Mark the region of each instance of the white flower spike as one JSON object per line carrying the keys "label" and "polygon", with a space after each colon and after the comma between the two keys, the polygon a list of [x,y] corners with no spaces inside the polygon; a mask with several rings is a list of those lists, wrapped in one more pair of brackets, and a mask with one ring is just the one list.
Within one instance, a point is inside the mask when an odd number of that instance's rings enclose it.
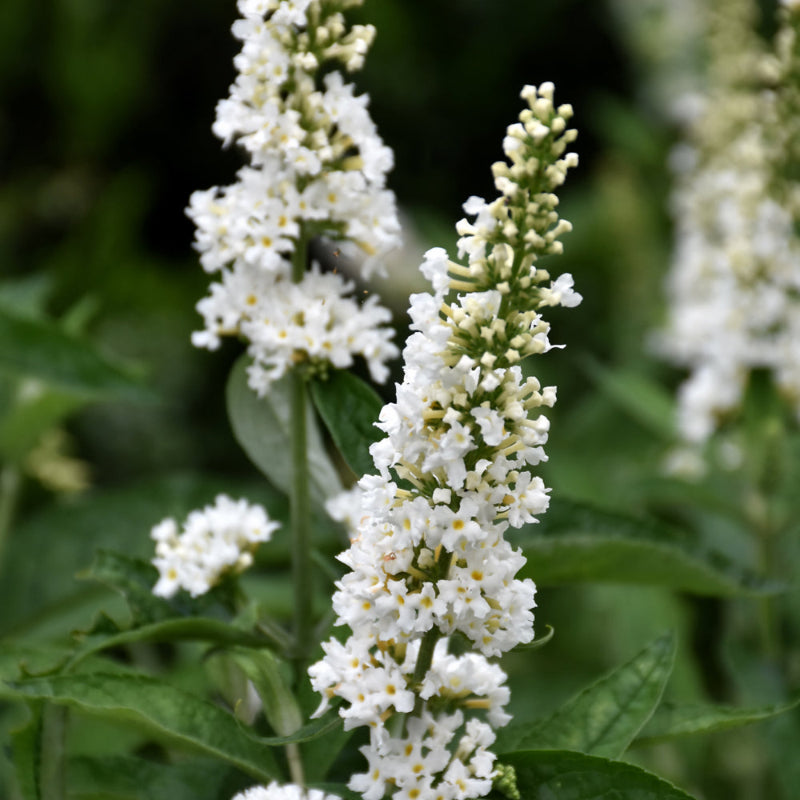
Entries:
{"label": "white flower spike", "polygon": [[193,193],[187,212],[196,225],[195,246],[205,269],[221,278],[197,306],[206,326],[192,337],[195,346],[217,349],[223,336],[242,336],[254,363],[249,385],[263,395],[272,383],[298,364],[350,366],[357,355],[365,359],[375,381],[388,378],[386,362],[399,352],[390,341],[390,314],[372,297],[362,305],[353,297],[353,285],[337,274],[322,274],[316,267],[299,280],[292,263],[312,236],[334,240],[343,259],[360,262],[364,276],[381,271],[385,255],[399,245],[399,227],[393,194],[385,188],[386,175],[393,165],[392,151],[383,144],[367,111],[368,97],[358,96],[337,70],[320,77],[322,68],[336,62],[351,70],[359,68],[375,32],[370,26],[346,26],[341,12],[360,0],[239,0],[240,19],[233,25],[233,33],[243,44],[234,64],[240,70],[227,98],[219,102],[213,130],[227,145],[235,141],[248,153],[251,163],[240,170],[235,184]]}
{"label": "white flower spike", "polygon": [[[487,660],[533,638],[534,583],[514,578],[526,559],[503,538],[506,531],[534,521],[548,508],[548,490],[531,469],[543,460],[549,425],[545,417],[527,414],[555,402],[555,389],[523,376],[519,363],[524,357],[549,350],[548,327],[539,310],[552,305],[574,306],[581,300],[567,274],[551,282],[548,273],[535,265],[540,256],[561,252],[559,237],[571,227],[557,215],[555,190],[578,158],[565,150],[577,135],[566,127],[572,112],[569,106],[554,107],[552,83],[523,89],[528,106],[508,131],[503,146],[509,161],[493,165],[499,198],[490,203],[473,196],[464,207],[473,220],[458,222],[459,252],[466,264],[455,263],[442,248],[430,249],[420,270],[432,283],[434,293],[411,296],[411,334],[404,351],[404,379],[395,402],[383,407],[378,426],[387,436],[370,449],[378,474],[362,477],[357,490],[329,505],[330,514],[351,526],[351,546],[339,559],[351,569],[338,583],[333,603],[339,622],[353,632],[343,644],[334,638],[323,645],[325,657],[309,669],[313,686],[323,696],[318,715],[334,696],[342,698],[345,727],[368,726],[371,743],[362,749],[369,769],[353,777],[348,786],[370,800],[383,797],[451,800],[487,795],[494,775],[493,728],[508,723],[506,674]],[[479,651],[458,656],[448,653],[448,636],[459,633]]]}

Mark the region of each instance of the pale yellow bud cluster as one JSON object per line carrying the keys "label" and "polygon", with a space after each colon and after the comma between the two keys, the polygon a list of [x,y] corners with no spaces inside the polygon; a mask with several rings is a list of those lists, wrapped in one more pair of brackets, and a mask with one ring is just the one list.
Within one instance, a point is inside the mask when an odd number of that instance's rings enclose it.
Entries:
{"label": "pale yellow bud cluster", "polygon": [[[516,310],[530,310],[554,303],[555,295],[539,286],[550,278],[547,272],[536,268],[535,263],[540,256],[562,253],[560,237],[571,229],[571,224],[558,216],[556,191],[564,182],[567,171],[578,164],[577,154],[566,151],[578,134],[567,126],[573,114],[570,104],[554,105],[553,84],[544,82],[540,87],[526,86],[521,94],[529,105],[520,114],[517,122],[508,127],[503,145],[508,160],[495,163],[491,168],[500,197],[488,204],[478,198],[471,198],[464,207],[467,212],[476,216],[474,221],[462,220],[455,226],[460,236],[458,253],[470,255],[468,266],[449,263],[450,288],[456,291],[498,291],[502,297],[503,316],[510,321]],[[512,362],[534,350],[527,344],[519,347],[511,345],[508,352]],[[519,318],[519,325],[526,325],[531,321]]]}

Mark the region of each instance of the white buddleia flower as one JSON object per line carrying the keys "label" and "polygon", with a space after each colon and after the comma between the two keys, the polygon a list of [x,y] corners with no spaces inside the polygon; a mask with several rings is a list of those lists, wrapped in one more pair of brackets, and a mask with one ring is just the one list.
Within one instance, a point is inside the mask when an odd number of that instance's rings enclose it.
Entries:
{"label": "white buddleia flower", "polygon": [[[711,82],[702,113],[690,124],[686,139],[671,159],[677,176],[672,204],[675,227],[675,244],[667,288],[669,303],[667,324],[655,340],[658,352],[690,373],[678,390],[678,432],[684,443],[679,456],[670,459],[671,468],[697,475],[697,460],[687,457],[686,445],[698,448],[705,444],[727,417],[737,413],[753,370],[766,371],[800,416],[800,238],[796,233],[800,212],[800,186],[785,179],[793,158],[797,164],[799,127],[796,94],[789,76],[800,73],[797,48],[792,46],[798,22],[789,11],[783,15],[775,54],[766,54],[754,26],[753,8],[741,0],[712,19]],[[770,75],[777,88],[764,92],[759,83],[761,73]]]}
{"label": "white buddleia flower", "polygon": [[231,800],[341,800],[337,795],[329,794],[321,790],[304,788],[294,784],[281,785],[274,781],[265,786],[253,786],[235,795]]}
{"label": "white buddleia flower", "polygon": [[[399,245],[399,226],[393,194],[385,188],[386,175],[393,165],[392,151],[383,144],[367,110],[367,95],[357,95],[338,70],[328,71],[338,63],[349,70],[359,67],[375,32],[370,26],[346,26],[341,10],[361,3],[350,0],[284,0],[280,3],[263,0],[239,0],[240,19],[232,27],[243,48],[234,61],[239,72],[227,98],[219,102],[213,131],[226,144],[237,143],[251,159],[232,185],[193,192],[187,212],[196,226],[195,245],[205,270],[219,277],[198,307],[206,326],[192,337],[194,345],[215,350],[224,336],[243,336],[253,361],[249,384],[262,393],[288,370],[299,365],[349,367],[357,355],[365,359],[375,380],[387,378],[386,362],[398,354],[391,341],[390,314],[379,307],[374,294],[364,303],[357,303],[350,284],[339,274],[321,275],[318,270],[301,278],[293,261],[304,261],[305,246],[312,237],[325,237],[348,262],[358,263],[365,278],[382,271],[386,255]],[[321,315],[298,322],[301,310],[321,310]]]}
{"label": "white buddleia flower", "polygon": [[156,555],[152,562],[159,572],[159,578],[153,589],[154,595],[169,597],[184,589],[194,597],[204,594],[217,584],[224,574],[241,572],[252,564],[254,551],[260,543],[268,541],[280,524],[271,521],[263,507],[241,500],[235,501],[225,495],[218,495],[214,505],[191,512],[181,526],[172,518],[165,519],[152,529],[151,537],[155,542]]}
{"label": "white buddleia flower", "polygon": [[[345,727],[369,726],[371,742],[361,750],[368,762],[367,772],[353,776],[348,786],[367,798],[471,798],[487,794],[492,786],[494,728],[508,723],[506,674],[487,660],[533,639],[534,583],[515,578],[526,559],[504,538],[507,531],[535,521],[548,507],[549,491],[532,469],[544,460],[549,423],[537,410],[555,402],[555,389],[522,374],[520,360],[550,350],[549,326],[539,311],[555,305],[575,306],[580,300],[569,274],[553,279],[535,264],[539,256],[561,252],[559,237],[571,227],[557,216],[555,191],[578,158],[565,150],[576,134],[567,128],[571,107],[554,107],[552,84],[522,90],[528,105],[503,141],[507,160],[492,167],[500,197],[491,203],[473,196],[463,207],[472,220],[458,222],[460,265],[439,247],[428,251],[421,268],[433,291],[411,296],[411,333],[404,351],[404,376],[395,400],[382,408],[377,426],[386,436],[370,448],[377,474],[364,476],[354,491],[328,505],[331,515],[348,525],[352,546],[338,557],[350,569],[336,584],[333,605],[339,623],[353,632],[343,643],[335,638],[323,644],[324,657],[309,669],[312,685],[322,696],[318,715],[338,696]],[[477,652],[456,656],[448,652],[448,636],[458,633],[470,640]],[[405,727],[388,722],[395,714],[406,714]]]}

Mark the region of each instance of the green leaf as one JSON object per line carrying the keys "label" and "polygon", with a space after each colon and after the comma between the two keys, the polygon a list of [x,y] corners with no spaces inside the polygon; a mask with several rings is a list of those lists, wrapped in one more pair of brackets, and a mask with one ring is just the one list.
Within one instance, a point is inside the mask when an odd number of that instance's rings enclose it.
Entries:
{"label": "green leaf", "polygon": [[[228,414],[235,437],[251,460],[276,488],[288,493],[292,471],[289,430],[290,410],[288,381],[284,379],[274,382],[266,396],[261,398],[248,386],[246,370],[251,360],[246,355],[239,358],[231,371],[226,388]],[[328,498],[342,490],[341,481],[328,456],[309,403],[307,426],[308,459],[312,497],[319,506]]]}
{"label": "green leaf", "polygon": [[677,705],[670,703],[664,703],[660,706],[636,739],[634,746],[646,745],[696,734],[713,732],[746,725],[769,719],[793,709],[800,705],[800,697],[788,703],[748,708],[738,708],[727,706],[695,705]]}
{"label": "green leaf", "polygon": [[12,278],[7,278],[0,281],[0,308],[19,317],[32,318],[41,318],[48,298],[53,288],[53,274],[44,272],[36,272]]}
{"label": "green leaf", "polygon": [[[155,476],[124,488],[89,492],[69,500],[69,504],[55,503],[29,515],[17,525],[7,543],[0,569],[0,632],[12,631],[16,637],[30,637],[53,631],[59,635],[70,628],[85,626],[87,618],[101,609],[125,611],[121,603],[98,586],[75,580],[75,574],[91,565],[98,549],[117,549],[148,561],[154,554],[154,546],[149,534],[151,527],[169,515],[182,521],[191,510],[212,502],[216,494],[224,492],[235,498],[243,496],[265,505],[273,518],[280,519],[286,515],[286,499],[261,479],[254,482],[194,474],[167,474]],[[279,539],[256,555],[287,559]],[[335,542],[336,530],[329,525],[315,530],[318,540],[325,535]],[[142,600],[149,590],[142,582]],[[187,604],[179,596],[174,602]]]}
{"label": "green leaf", "polygon": [[272,755],[260,740],[246,732],[229,713],[214,705],[153,678],[141,676],[92,673],[31,679],[0,685],[0,695],[30,699],[48,700],[57,704],[73,707],[119,721],[127,720],[178,744],[224,760],[263,780],[278,777],[279,771]]}
{"label": "green leaf", "polygon": [[132,616],[132,627],[147,625],[176,617],[207,616],[227,615],[227,604],[230,584],[223,581],[206,594],[193,598],[182,591],[169,598],[156,597],[152,591],[157,579],[157,570],[147,561],[134,558],[112,551],[98,550],[90,568],[78,574],[79,579],[96,581],[124,595]]}
{"label": "green leaf", "polygon": [[163,764],[125,756],[104,756],[100,758],[88,757],[77,757],[69,760],[68,767],[70,797],[105,797],[157,800],[216,800],[223,795],[228,785],[235,777],[235,771],[230,767],[218,762],[196,759],[176,764]]}
{"label": "green leaf", "polygon": [[675,651],[675,637],[670,633],[656,639],[631,659],[572,698],[548,718],[529,725],[513,725],[499,731],[495,751],[500,753],[518,750],[534,750],[548,748],[577,751],[592,755],[613,758],[620,757],[653,713],[660,700],[672,669]]}
{"label": "green leaf", "polygon": [[67,647],[50,645],[30,646],[19,645],[8,642],[3,642],[0,652],[0,681],[7,680],[15,680],[21,677],[46,673],[56,670],[69,659],[70,651]]}
{"label": "green leaf", "polygon": [[[355,729],[345,730],[342,724],[333,725],[329,719],[329,726],[326,730],[324,736],[320,735],[303,743],[302,754],[307,779],[311,784],[324,780],[339,755],[356,732]],[[333,711],[334,719],[342,723],[337,711]],[[332,792],[342,798],[346,796],[336,792]],[[323,719],[330,716],[327,713]]]}
{"label": "green leaf", "polygon": [[34,378],[69,391],[95,398],[107,398],[140,401],[153,399],[152,394],[143,387],[139,379],[110,361],[90,343],[66,333],[54,322],[16,316],[0,305],[0,341],[13,345],[0,348],[0,369],[22,377]]}
{"label": "green leaf", "polygon": [[780,584],[764,579],[718,552],[704,548],[693,534],[649,519],[639,519],[585,504],[559,498],[553,500],[547,513],[542,516],[539,524],[528,525],[521,529],[515,540],[529,559],[520,576],[534,578],[539,586],[589,581],[659,585],[703,595],[764,595],[778,592],[783,588]]}
{"label": "green leaf", "polygon": [[375,426],[383,404],[378,394],[367,384],[356,376],[346,371],[338,370],[329,373],[327,380],[314,380],[311,384],[311,394],[317,409],[341,454],[356,476],[375,473],[375,467],[369,452],[370,445],[384,437],[383,432]]}
{"label": "green leaf", "polygon": [[288,736],[294,734],[302,727],[302,717],[299,707],[289,685],[291,677],[288,665],[268,650],[260,651],[237,649],[228,654],[253,684],[263,704],[264,713],[272,728],[281,736]]}
{"label": "green leaf", "polygon": [[0,420],[0,455],[5,461],[20,462],[39,441],[43,433],[56,425],[69,415],[86,404],[88,400],[77,395],[61,391],[55,391],[41,384],[34,387],[32,382],[25,382],[16,393],[24,395],[26,390],[33,389],[33,395],[23,399],[17,398],[10,410]]}
{"label": "green leaf", "polygon": [[336,711],[332,711],[322,717],[307,724],[291,735],[275,737],[263,737],[259,740],[268,746],[281,746],[292,743],[303,743],[315,741],[340,728],[343,722]]}
{"label": "green leaf", "polygon": [[597,362],[587,360],[587,365],[590,376],[596,381],[599,387],[615,404],[652,433],[669,441],[675,438],[675,400],[660,384],[644,375],[640,370],[607,369]]}
{"label": "green leaf", "polygon": [[106,649],[136,642],[202,641],[219,645],[243,645],[262,648],[266,643],[263,639],[233,626],[228,622],[204,617],[190,617],[188,618],[173,618],[109,635],[92,636],[78,648],[69,663],[69,668],[73,668],[88,656]]}
{"label": "green leaf", "polygon": [[119,592],[124,596],[130,610],[135,625],[150,623],[176,616],[177,612],[174,604],[163,598],[153,595],[152,590],[158,578],[157,570],[148,562],[111,551],[99,550],[89,568],[78,575],[79,579],[96,581]]}
{"label": "green leaf", "polygon": [[520,752],[503,756],[502,762],[515,767],[521,800],[692,800],[691,796],[656,776],[638,767],[625,763],[568,751],[550,750]]}

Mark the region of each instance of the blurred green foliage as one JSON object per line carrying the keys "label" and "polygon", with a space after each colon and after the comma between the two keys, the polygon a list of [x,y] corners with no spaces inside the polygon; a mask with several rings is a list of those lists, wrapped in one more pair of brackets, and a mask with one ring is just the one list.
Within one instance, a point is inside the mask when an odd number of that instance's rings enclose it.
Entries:
{"label": "blurred green foliage", "polygon": [[[13,508],[15,522],[0,572],[0,629],[36,646],[60,631],[88,624],[94,611],[119,612],[119,600],[71,577],[89,565],[96,547],[113,547],[146,559],[151,524],[208,502],[216,491],[239,489],[281,515],[283,499],[270,489],[253,489],[254,471],[232,435],[224,413],[225,379],[238,353],[233,344],[215,355],[192,349],[188,337],[199,322],[192,305],[206,292],[207,280],[191,250],[193,232],[182,212],[191,191],[230,181],[241,160],[235,150],[222,150],[210,132],[214,106],[234,77],[233,0],[198,0],[190,4],[160,0],[4,0],[0,5],[0,284],[0,308],[53,330],[69,330],[71,318],[102,360],[128,364],[158,401],[106,396],[57,407],[51,422],[66,421],[75,455],[90,465],[92,488],[75,497],[56,494],[28,481]],[[557,271],[572,272],[585,301],[577,311],[552,313],[553,340],[569,345],[534,365],[542,382],[559,386],[545,477],[555,496],[569,497],[691,529],[741,567],[755,567],[754,547],[736,510],[741,487],[730,477],[688,489],[657,477],[670,429],[666,416],[677,375],[652,361],[645,340],[661,316],[661,288],[669,254],[667,153],[676,133],[636,103],[643,79],[606,3],[589,0],[369,0],[357,16],[376,25],[379,37],[356,84],[371,95],[371,109],[383,138],[397,153],[392,185],[416,233],[395,283],[405,286],[421,251],[432,245],[452,246],[461,203],[471,194],[491,194],[490,164],[499,157],[502,132],[518,112],[521,85],[553,80],[557,101],[574,105],[581,165],[565,189],[562,214],[575,224]],[[515,714],[524,719],[549,713],[602,671],[628,659],[666,628],[676,631],[677,658],[666,696],[684,702],[765,703],[784,700],[787,689],[771,661],[759,657],[756,600],[700,598],[656,587],[589,584],[543,587],[537,625],[554,624],[555,641],[534,655],[514,654],[509,658]],[[791,797],[800,783],[794,753],[800,734],[796,712],[758,729],[634,750],[634,757],[705,799]],[[191,648],[165,654],[144,644],[124,658],[171,667],[183,685],[203,685]],[[790,677],[800,672],[796,642],[800,612],[795,594],[788,597],[781,636]],[[787,439],[781,502],[789,503],[800,460],[796,439]],[[75,735],[79,755],[106,736],[78,723]],[[789,530],[781,564],[799,564],[796,530]],[[1,372],[0,401],[10,405],[19,377]],[[406,296],[385,288],[403,330]],[[335,552],[338,533],[319,523],[318,540]],[[3,732],[17,723],[14,708],[0,717]],[[0,796],[11,766],[1,761]],[[274,587],[269,604],[287,604]],[[20,347],[8,334],[0,348]]]}

